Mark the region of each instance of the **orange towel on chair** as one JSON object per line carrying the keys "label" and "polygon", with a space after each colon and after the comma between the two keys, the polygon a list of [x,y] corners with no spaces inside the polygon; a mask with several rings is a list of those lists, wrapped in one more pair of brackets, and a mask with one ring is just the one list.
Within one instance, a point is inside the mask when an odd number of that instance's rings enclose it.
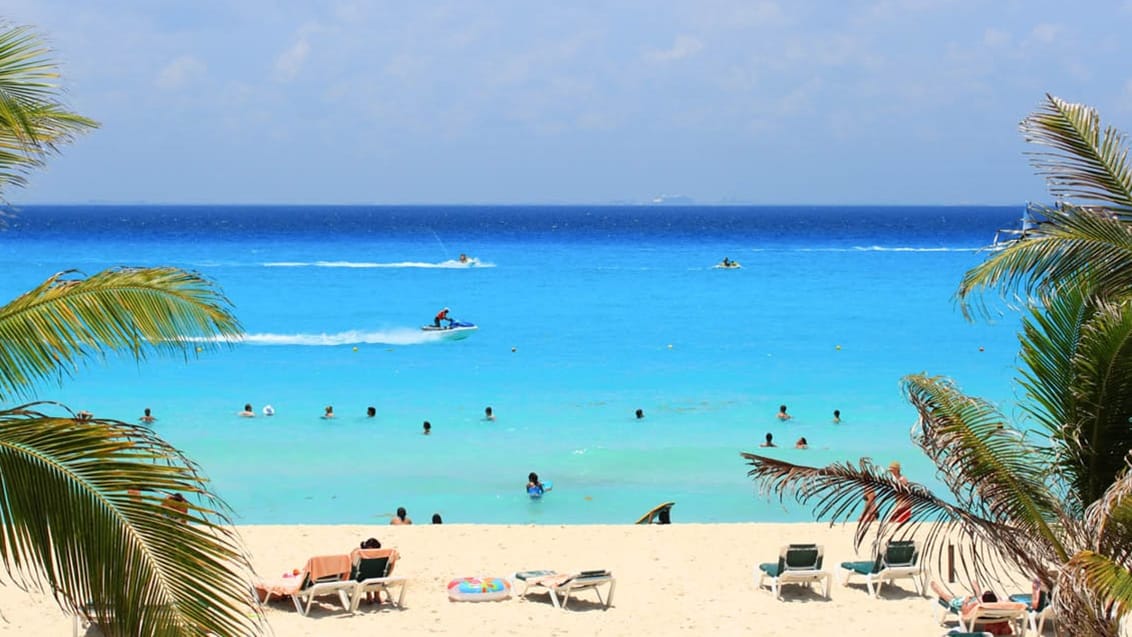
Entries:
{"label": "orange towel on chair", "polygon": [[331,575],[340,574],[342,579],[348,578],[351,567],[350,557],[346,555],[329,555],[310,558],[300,573],[292,577],[283,577],[258,583],[255,588],[261,599],[269,595],[282,597],[297,594],[307,580],[315,581]]}

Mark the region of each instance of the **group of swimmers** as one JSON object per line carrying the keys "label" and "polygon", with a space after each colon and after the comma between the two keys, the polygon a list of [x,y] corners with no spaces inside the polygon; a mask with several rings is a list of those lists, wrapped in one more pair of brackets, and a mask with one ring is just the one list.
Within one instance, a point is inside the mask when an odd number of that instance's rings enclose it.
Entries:
{"label": "group of swimmers", "polygon": [[[787,406],[784,404],[779,406],[779,410],[776,415],[777,419],[781,421],[791,420],[792,416],[787,412]],[[761,443],[759,447],[778,447],[773,441],[773,433],[767,432],[765,436],[765,442]],[[809,444],[807,440],[804,436],[798,439],[794,445],[794,449],[809,449]],[[834,409],[833,413],[832,424],[838,424],[841,422],[841,413],[839,409]]]}
{"label": "group of swimmers", "polygon": [[[256,418],[256,413],[251,403],[245,404],[242,411],[237,412],[236,416],[247,418]],[[153,423],[157,419],[152,416],[151,409],[146,407],[143,415],[139,420],[146,423]],[[487,405],[484,410],[484,421],[496,421],[493,407]],[[333,406],[329,405],[324,408],[322,419],[332,419],[336,417]],[[375,406],[367,406],[366,411],[366,418],[374,418],[378,414]],[[263,416],[275,416],[275,410],[271,405],[267,405],[262,410]],[[429,435],[433,426],[426,419],[422,426],[424,435]],[[643,417],[639,412],[638,418]]]}
{"label": "group of swimmers", "polygon": [[[398,507],[395,514],[390,521],[390,525],[413,525],[412,519],[408,517],[405,507]],[[432,524],[442,524],[443,522],[439,513],[433,513],[431,520]],[[380,548],[380,546],[376,546],[375,548]]]}
{"label": "group of swimmers", "polygon": [[[779,410],[776,416],[779,420],[784,421],[792,419],[792,415],[789,414],[787,410],[787,406],[784,404],[779,406]],[[832,424],[838,424],[841,422],[841,413],[839,409],[834,409],[832,415]]]}

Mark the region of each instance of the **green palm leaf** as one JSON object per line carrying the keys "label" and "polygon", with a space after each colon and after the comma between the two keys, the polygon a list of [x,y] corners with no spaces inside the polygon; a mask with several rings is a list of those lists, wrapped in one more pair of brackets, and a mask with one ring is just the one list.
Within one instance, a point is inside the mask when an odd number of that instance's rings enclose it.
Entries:
{"label": "green palm leaf", "polygon": [[965,395],[947,379],[910,374],[903,381],[905,394],[920,414],[920,423],[913,438],[937,466],[941,478],[955,496],[961,508],[979,517],[1023,529],[1029,534],[1043,539],[1066,559],[1058,538],[1050,525],[1058,519],[1058,502],[1047,489],[1042,450],[1027,443],[1022,435],[1005,423],[997,410],[980,400]]}
{"label": "green palm leaf", "polygon": [[995,290],[1004,296],[1011,294],[1021,295],[1023,304],[1047,301],[1069,282],[1085,286],[1091,293],[1109,296],[1129,296],[1132,292],[1132,240],[1132,230],[1126,222],[1101,211],[1069,206],[1045,211],[1046,221],[1024,239],[1016,242],[965,273],[957,292],[957,297],[965,314],[970,318],[974,312],[986,313],[985,301],[970,298],[980,291]]}
{"label": "green palm leaf", "polygon": [[1045,147],[1050,150],[1030,153],[1033,165],[1046,179],[1054,197],[1072,199],[1088,205],[1097,205],[1110,210],[1127,219],[1132,219],[1132,175],[1127,160],[1126,136],[1112,126],[1101,129],[1100,117],[1094,109],[1081,104],[1072,104],[1048,94],[1046,100],[1035,113],[1023,120],[1021,129],[1027,142]]}
{"label": "green palm leaf", "polygon": [[[1082,551],[1073,556],[1066,570],[1078,581],[1087,583],[1088,589],[1075,591],[1081,596],[1086,597],[1099,596],[1105,600],[1104,606],[1113,610],[1116,619],[1127,615],[1132,605],[1132,573],[1125,564],[1120,564],[1103,554],[1092,551]],[[1084,618],[1099,613],[1083,613]],[[1102,610],[1102,617],[1110,614]]]}
{"label": "green palm leaf", "polygon": [[12,393],[27,393],[31,383],[58,374],[69,375],[81,360],[115,351],[127,352],[138,359],[144,359],[148,351],[186,356],[227,343],[241,334],[239,323],[230,312],[228,301],[211,282],[194,273],[168,267],[138,269],[110,269],[85,279],[73,277],[73,272],[59,273],[0,309],[0,371],[0,398]]}
{"label": "green palm leaf", "polygon": [[[0,412],[0,556],[10,574],[26,585],[47,585],[63,606],[98,618],[111,635],[250,634],[262,630],[262,618],[248,586],[251,570],[222,502],[210,492],[192,462],[144,427],[110,420],[84,421],[39,413],[42,403]],[[193,504],[186,515],[161,506],[165,492],[191,493]]]}
{"label": "green palm leaf", "polygon": [[1072,386],[1066,388],[1072,395],[1067,401],[1075,411],[1066,414],[1062,429],[1051,439],[1062,446],[1059,454],[1063,459],[1062,466],[1072,478],[1073,490],[1086,503],[1097,501],[1127,468],[1126,455],[1132,447],[1132,427],[1129,423],[1129,416],[1132,412],[1132,305],[1125,302],[1117,305],[1102,305],[1083,326],[1077,352],[1073,359],[1074,377]]}
{"label": "green palm leaf", "polygon": [[7,185],[19,186],[25,184],[27,171],[42,165],[49,154],[56,152],[61,144],[71,141],[75,135],[97,126],[95,122],[68,111],[57,98],[60,89],[57,84],[58,74],[55,64],[48,58],[49,51],[31,29],[24,27],[0,27],[0,192]]}

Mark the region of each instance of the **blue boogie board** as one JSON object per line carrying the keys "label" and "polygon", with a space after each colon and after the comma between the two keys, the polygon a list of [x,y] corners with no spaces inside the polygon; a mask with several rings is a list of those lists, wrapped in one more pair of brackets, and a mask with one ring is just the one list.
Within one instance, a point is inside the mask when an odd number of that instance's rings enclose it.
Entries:
{"label": "blue boogie board", "polygon": [[526,490],[531,499],[541,499],[542,495],[550,491],[553,487],[552,482],[546,481],[542,483],[542,489],[540,490],[534,487],[530,487]]}

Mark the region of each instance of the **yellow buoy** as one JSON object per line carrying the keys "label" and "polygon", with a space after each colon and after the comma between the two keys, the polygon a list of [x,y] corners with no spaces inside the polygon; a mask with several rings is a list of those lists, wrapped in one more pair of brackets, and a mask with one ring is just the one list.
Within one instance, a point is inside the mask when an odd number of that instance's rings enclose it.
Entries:
{"label": "yellow buoy", "polygon": [[354,346],[353,349],[354,352],[357,352],[358,351],[358,347],[356,346]]}

